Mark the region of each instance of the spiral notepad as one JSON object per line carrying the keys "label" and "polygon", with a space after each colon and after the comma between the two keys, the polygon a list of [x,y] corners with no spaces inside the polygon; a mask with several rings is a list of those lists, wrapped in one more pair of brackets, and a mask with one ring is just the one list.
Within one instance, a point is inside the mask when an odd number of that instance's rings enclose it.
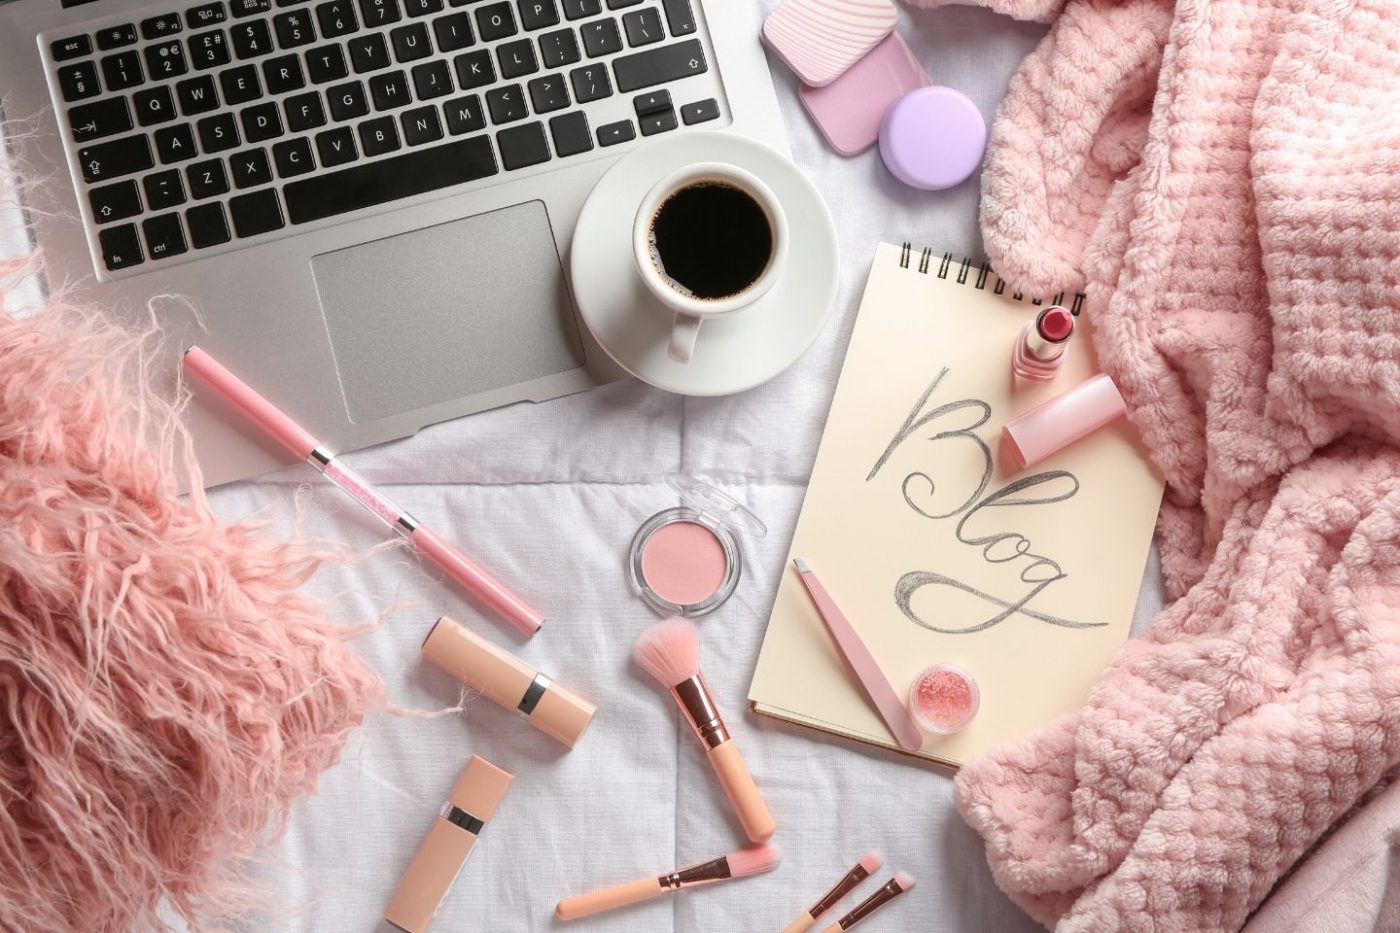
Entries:
{"label": "spiral notepad", "polygon": [[[1000,428],[1007,420],[1097,374],[1087,319],[1081,315],[1070,352],[1053,382],[1013,382],[1009,363],[1020,331],[1046,303],[1064,304],[1079,315],[1084,296],[1029,297],[1015,292],[987,266],[922,249],[881,243],[876,253],[789,555],[809,563],[871,649],[884,674],[902,696],[923,669],[934,663],[954,663],[974,675],[981,693],[980,713],[960,734],[926,741],[920,756],[955,766],[1078,707],[1129,629],[1163,488],[1123,419],[1028,470],[1018,471],[998,454]],[[897,745],[846,669],[788,560],[775,602],[749,696],[757,712],[898,751]]]}

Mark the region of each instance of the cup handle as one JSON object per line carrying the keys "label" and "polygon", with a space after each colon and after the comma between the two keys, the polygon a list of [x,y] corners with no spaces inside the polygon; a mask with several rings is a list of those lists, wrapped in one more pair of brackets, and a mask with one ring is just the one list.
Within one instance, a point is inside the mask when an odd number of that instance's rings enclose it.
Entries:
{"label": "cup handle", "polygon": [[680,363],[688,363],[692,358],[702,320],[700,317],[680,312],[676,312],[671,334],[668,355],[671,360]]}

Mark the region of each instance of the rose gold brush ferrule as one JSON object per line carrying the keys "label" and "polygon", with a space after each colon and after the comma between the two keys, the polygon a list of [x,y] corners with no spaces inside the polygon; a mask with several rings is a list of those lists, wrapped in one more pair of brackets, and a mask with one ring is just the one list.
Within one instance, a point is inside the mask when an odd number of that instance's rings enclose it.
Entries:
{"label": "rose gold brush ferrule", "polygon": [[729,741],[731,737],[714,703],[702,676],[697,675],[679,683],[672,689],[671,693],[690,721],[696,735],[707,750],[715,748]]}
{"label": "rose gold brush ferrule", "polygon": [[727,855],[711,861],[681,869],[656,878],[662,889],[678,889],[708,884],[728,879],[732,876]]}
{"label": "rose gold brush ferrule", "polygon": [[813,918],[819,917],[828,912],[843,900],[865,880],[871,875],[863,865],[858,864],[807,912]]}
{"label": "rose gold brush ferrule", "polygon": [[885,906],[895,898],[904,893],[905,889],[901,887],[897,879],[892,879],[883,886],[866,900],[854,908],[840,920],[840,929],[845,930],[850,929],[860,922]]}

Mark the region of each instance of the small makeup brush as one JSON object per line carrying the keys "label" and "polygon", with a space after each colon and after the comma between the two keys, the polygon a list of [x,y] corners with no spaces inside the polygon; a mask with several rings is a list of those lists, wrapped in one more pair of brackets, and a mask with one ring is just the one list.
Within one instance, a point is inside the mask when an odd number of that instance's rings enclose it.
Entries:
{"label": "small makeup brush", "polygon": [[557,904],[556,913],[561,920],[571,920],[649,900],[666,892],[707,885],[726,880],[745,877],[769,871],[781,862],[781,852],[774,846],[762,844],[734,852],[726,856],[656,877],[649,877],[562,900]]}
{"label": "small makeup brush", "polygon": [[900,872],[838,921],[825,928],[821,933],[844,933],[887,905],[897,897],[911,889],[915,883],[914,879],[906,873]]}
{"label": "small makeup brush", "polygon": [[698,635],[693,623],[681,618],[670,618],[654,625],[641,634],[634,645],[633,656],[637,663],[668,690],[689,720],[749,839],[755,843],[766,841],[775,832],[775,822],[716,707],[699,669]]}
{"label": "small makeup brush", "polygon": [[805,933],[813,927],[820,916],[828,912],[853,891],[867,878],[883,864],[883,857],[878,851],[870,851],[835,884],[816,904],[786,927],[782,933]]}

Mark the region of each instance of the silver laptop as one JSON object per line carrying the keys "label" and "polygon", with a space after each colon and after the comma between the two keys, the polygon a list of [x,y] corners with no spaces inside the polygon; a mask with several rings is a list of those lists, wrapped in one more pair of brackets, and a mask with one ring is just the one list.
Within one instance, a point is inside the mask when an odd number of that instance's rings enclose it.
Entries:
{"label": "silver laptop", "polygon": [[[156,306],[170,337],[172,381],[179,348],[197,341],[338,452],[412,434],[424,425],[505,404],[548,399],[614,378],[618,371],[586,333],[573,307],[564,264],[579,209],[595,181],[615,159],[655,135],[723,128],[783,147],[781,120],[758,38],[755,8],[729,0],[0,0],[0,97],[5,117],[36,131],[16,137],[11,154],[36,186],[24,206],[32,238],[46,258],[49,284],[124,314],[139,314],[158,295]],[[225,414],[197,400],[189,419],[208,485],[248,476],[281,464],[282,456]]]}

